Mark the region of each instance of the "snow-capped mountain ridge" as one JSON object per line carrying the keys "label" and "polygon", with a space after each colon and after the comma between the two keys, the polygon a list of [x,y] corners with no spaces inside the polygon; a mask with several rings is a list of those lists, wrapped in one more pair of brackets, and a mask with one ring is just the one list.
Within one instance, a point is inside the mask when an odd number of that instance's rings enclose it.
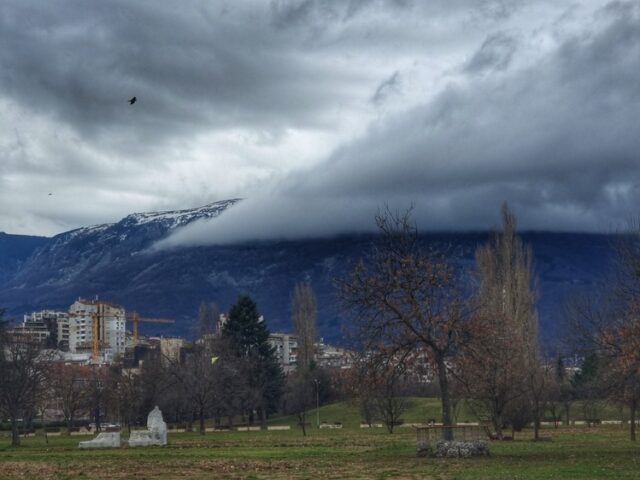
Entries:
{"label": "snow-capped mountain ridge", "polygon": [[35,249],[16,274],[14,280],[24,282],[28,278],[38,285],[50,287],[54,285],[58,288],[62,286],[81,285],[87,286],[105,275],[106,267],[123,268],[135,257],[147,251],[151,245],[167,236],[175,229],[201,219],[215,218],[240,199],[229,199],[190,209],[130,214],[117,222],[83,227],[56,235],[39,248]]}
{"label": "snow-capped mountain ridge", "polygon": [[205,218],[213,218],[219,215],[229,207],[242,199],[229,199],[190,209],[137,213],[130,214],[121,221],[129,225],[135,224],[140,225],[152,222],[162,222],[173,228],[184,225],[193,221]]}
{"label": "snow-capped mountain ridge", "polygon": [[188,209],[134,213],[128,215],[117,222],[87,226],[64,232],[53,237],[53,244],[58,245],[62,243],[93,237],[101,237],[102,241],[115,237],[122,241],[126,239],[136,227],[155,226],[159,228],[158,233],[165,234],[170,230],[186,225],[197,220],[214,218],[242,199],[237,198],[215,202],[202,206]]}

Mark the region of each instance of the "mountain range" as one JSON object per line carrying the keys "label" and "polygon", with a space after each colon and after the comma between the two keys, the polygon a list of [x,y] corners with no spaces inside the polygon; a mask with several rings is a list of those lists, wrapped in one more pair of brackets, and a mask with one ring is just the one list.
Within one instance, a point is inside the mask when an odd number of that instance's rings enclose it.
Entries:
{"label": "mountain range", "polygon": [[[31,310],[46,308],[66,309],[77,297],[92,298],[96,296],[119,303],[146,316],[174,318],[176,323],[169,326],[145,325],[146,333],[190,335],[199,304],[204,301],[217,303],[223,311],[235,302],[240,293],[248,293],[255,299],[271,331],[291,331],[289,305],[291,292],[295,283],[302,280],[311,282],[318,299],[318,330],[325,340],[340,343],[347,320],[341,313],[336,295],[335,280],[346,274],[368,250],[374,240],[373,235],[347,235],[331,238],[246,243],[234,245],[177,248],[157,251],[148,248],[185,224],[206,219],[215,223],[215,218],[240,200],[232,199],[193,209],[132,214],[115,223],[80,228],[48,238],[0,233],[0,307],[6,307],[10,316],[16,317]],[[539,232],[526,232],[521,235],[533,249],[540,294],[539,309],[541,336],[546,345],[553,345],[564,332],[563,306],[576,292],[595,291],[602,288],[610,266],[613,253],[612,235]],[[463,280],[470,281],[475,249],[489,238],[489,232],[437,233],[421,235],[420,240],[426,247],[448,252],[452,261],[461,268]]]}

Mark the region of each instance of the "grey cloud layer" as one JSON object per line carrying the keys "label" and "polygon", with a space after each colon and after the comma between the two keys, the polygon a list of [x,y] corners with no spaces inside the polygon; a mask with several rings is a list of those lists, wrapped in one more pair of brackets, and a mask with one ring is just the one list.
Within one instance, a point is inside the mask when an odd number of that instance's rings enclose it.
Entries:
{"label": "grey cloud layer", "polygon": [[[345,79],[353,80],[356,75],[350,72],[336,72],[320,85],[316,81],[326,66],[321,58],[318,62],[307,61],[289,36],[273,34],[266,21],[252,21],[251,8],[241,7],[231,10],[221,8],[217,2],[187,2],[179,5],[168,2],[49,2],[49,9],[39,9],[31,1],[14,2],[0,18],[0,40],[3,44],[1,60],[3,68],[0,85],[4,94],[37,111],[46,112],[72,125],[84,135],[108,136],[112,129],[126,137],[131,128],[149,140],[233,124],[263,124],[273,128],[292,122],[314,124],[322,120],[322,111],[329,97],[345,101],[348,91],[341,85]],[[135,93],[148,106],[142,114],[122,113],[121,103]],[[238,28],[247,20],[247,28]],[[285,118],[279,118],[279,110]]]}
{"label": "grey cloud layer", "polygon": [[164,245],[234,241],[256,238],[284,238],[371,229],[373,212],[385,202],[400,207],[414,201],[419,224],[426,229],[486,228],[494,223],[500,203],[506,199],[514,205],[527,229],[609,230],[635,213],[640,202],[640,138],[636,123],[640,113],[640,4],[614,3],[593,13],[587,26],[577,33],[565,34],[561,27],[552,33],[562,36],[561,41],[534,63],[509,70],[510,56],[517,56],[516,41],[500,33],[489,35],[463,68],[464,76],[442,90],[433,100],[373,124],[362,138],[336,150],[326,162],[313,169],[293,174],[263,198],[250,199],[214,222],[197,225],[178,233]]}
{"label": "grey cloud layer", "polygon": [[[215,221],[187,228],[166,243],[172,245],[331,234],[371,228],[373,214],[384,202],[401,208],[413,202],[423,228],[486,228],[492,225],[500,202],[510,200],[528,228],[602,230],[635,211],[640,173],[636,121],[639,113],[640,17],[638,2],[579,1],[569,7],[550,0],[294,0],[213,2],[202,0],[172,2],[112,0],[108,2],[8,0],[0,13],[0,230],[48,234],[85,224],[116,220],[133,210],[184,208],[227,197],[247,198]],[[130,108],[125,100],[136,94],[140,102]]]}

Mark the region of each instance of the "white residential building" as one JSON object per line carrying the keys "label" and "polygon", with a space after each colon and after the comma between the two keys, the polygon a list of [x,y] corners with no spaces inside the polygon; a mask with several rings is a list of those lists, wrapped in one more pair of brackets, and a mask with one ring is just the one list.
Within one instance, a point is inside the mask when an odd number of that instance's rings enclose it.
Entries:
{"label": "white residential building", "polygon": [[275,356],[285,373],[288,373],[295,370],[297,361],[297,336],[292,334],[282,333],[270,333],[268,340],[269,344],[275,349]]}
{"label": "white residential building", "polygon": [[69,350],[74,353],[92,350],[93,338],[93,323],[95,318],[99,345],[105,359],[111,358],[115,355],[124,353],[125,348],[126,334],[125,326],[126,320],[124,308],[113,303],[99,300],[91,300],[79,299],[69,307]]}

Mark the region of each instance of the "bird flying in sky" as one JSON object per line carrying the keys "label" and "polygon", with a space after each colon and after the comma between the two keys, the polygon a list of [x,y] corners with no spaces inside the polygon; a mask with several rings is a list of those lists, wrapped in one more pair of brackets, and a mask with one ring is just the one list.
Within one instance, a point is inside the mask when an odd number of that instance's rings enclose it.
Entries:
{"label": "bird flying in sky", "polygon": [[137,101],[137,97],[136,96],[132,97],[129,101],[130,105],[132,105]]}

